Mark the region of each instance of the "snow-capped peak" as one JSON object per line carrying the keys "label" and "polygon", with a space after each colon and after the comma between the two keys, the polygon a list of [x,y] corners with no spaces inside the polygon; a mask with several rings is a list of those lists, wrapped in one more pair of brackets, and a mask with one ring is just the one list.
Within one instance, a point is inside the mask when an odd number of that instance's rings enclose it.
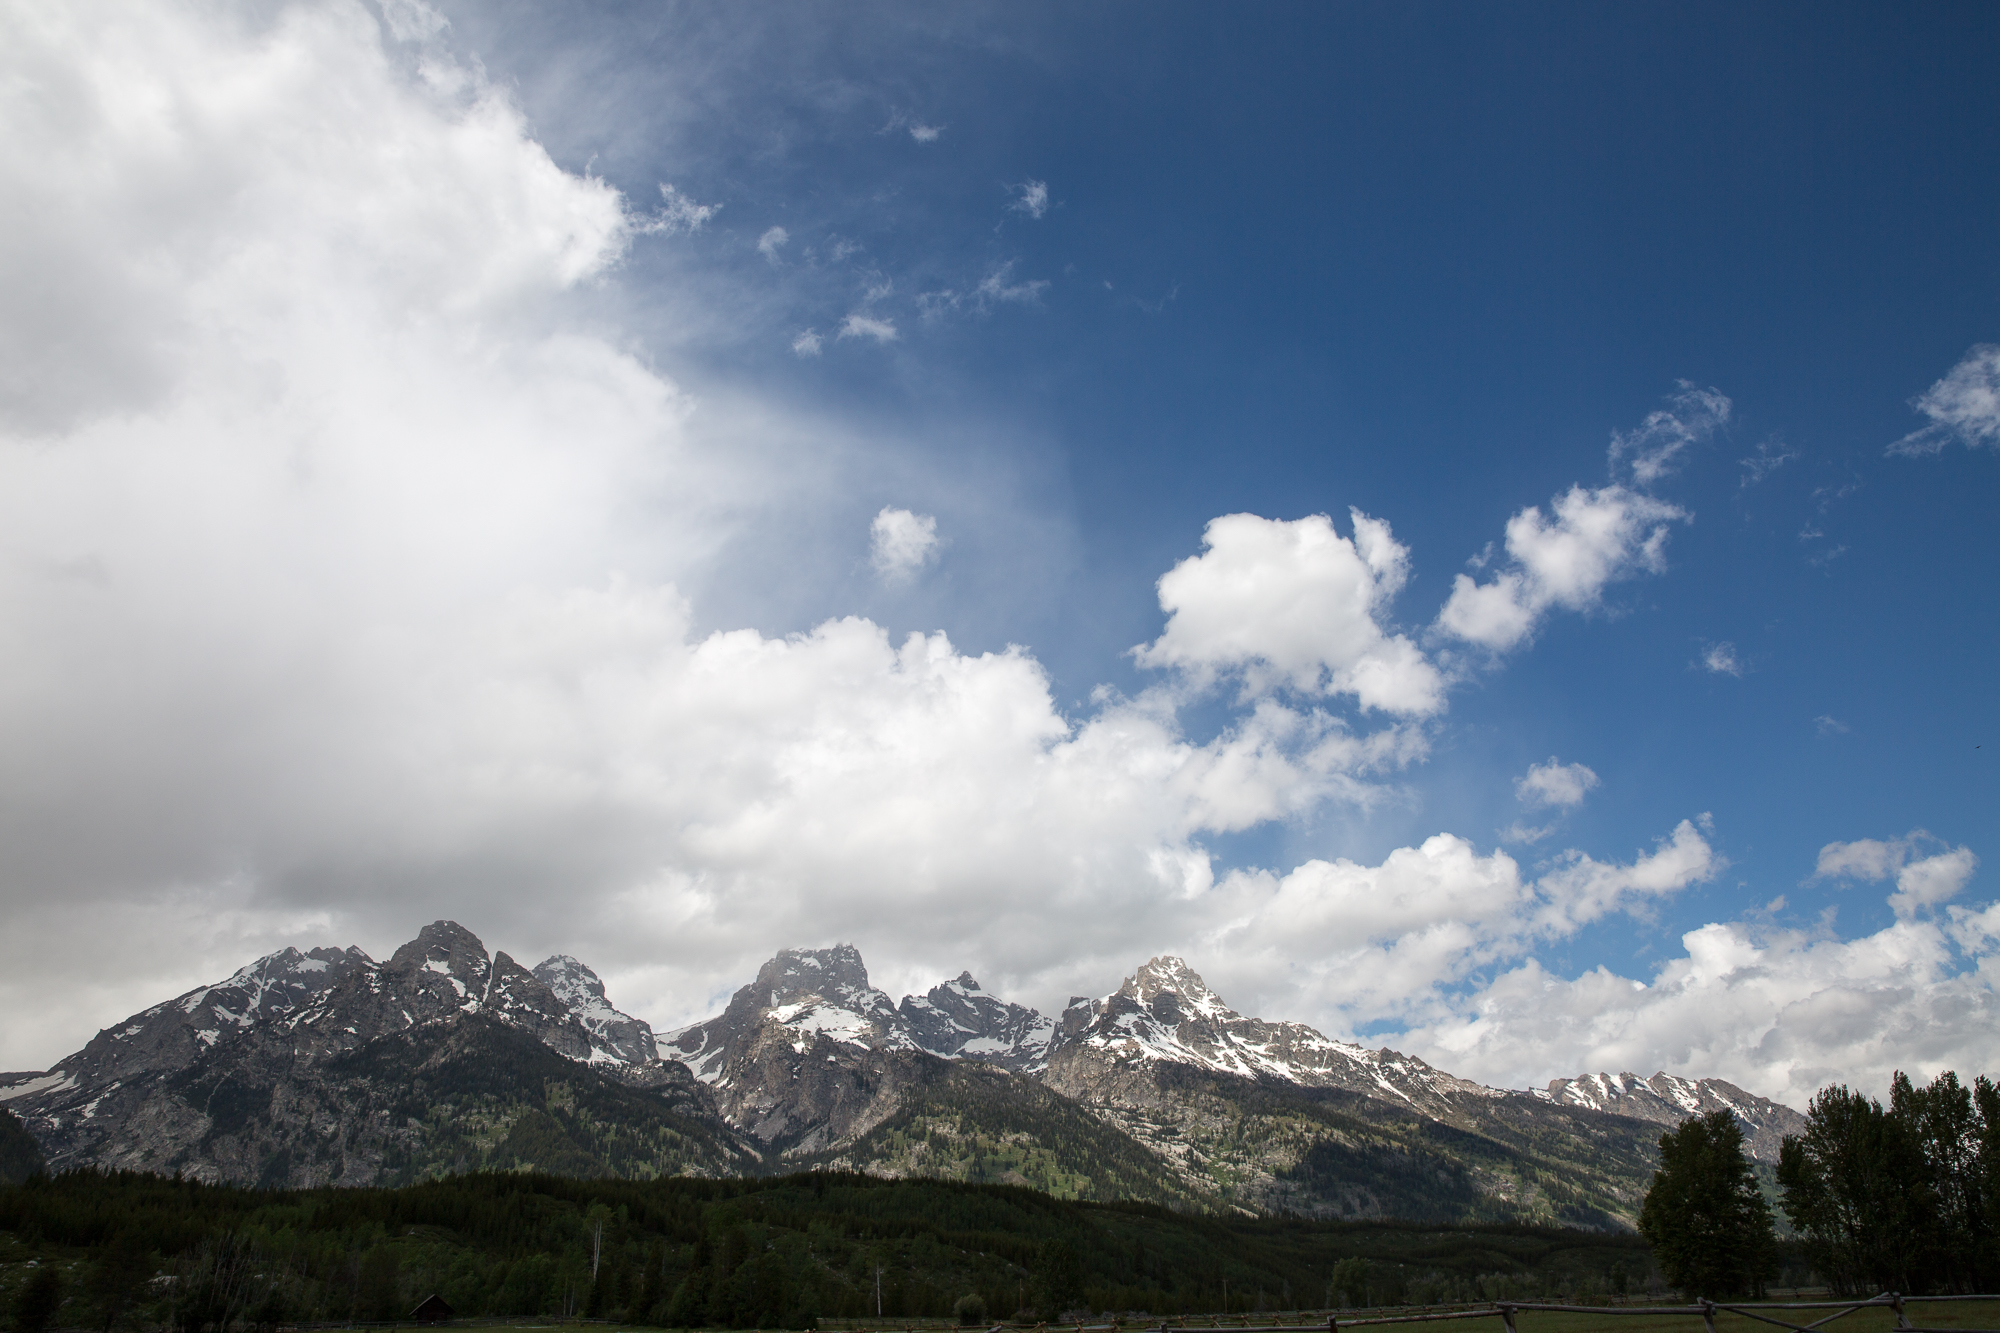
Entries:
{"label": "snow-capped peak", "polygon": [[1723,1080],[1711,1078],[1693,1080],[1661,1072],[1645,1079],[1625,1070],[1615,1075],[1602,1072],[1552,1080],[1544,1089],[1532,1090],[1536,1098],[1674,1126],[1690,1116],[1728,1109],[1744,1129],[1747,1152],[1759,1160],[1776,1162],[1784,1135],[1802,1133],[1805,1119],[1796,1110],[1757,1096]]}
{"label": "snow-capped peak", "polygon": [[956,978],[933,987],[925,996],[905,996],[898,1009],[921,1048],[948,1058],[975,1058],[1027,1073],[1044,1068],[1055,1029],[1054,1022],[1031,1008],[1006,1002],[984,991],[968,970]]}
{"label": "snow-capped peak", "polygon": [[797,1051],[807,1051],[821,1035],[844,1046],[898,1050],[919,1050],[908,1024],[889,997],[870,983],[859,952],[852,944],[838,944],[824,949],[784,949],[762,966],[755,980],[738,990],[723,1014],[665,1035],[660,1041],[668,1057],[684,1060],[701,1080],[713,1084],[725,1079],[731,1059],[742,1052],[767,1028],[775,1029]]}
{"label": "snow-capped peak", "polygon": [[1054,1048],[1078,1047],[1099,1052],[1122,1063],[1163,1062],[1191,1065],[1237,1076],[1272,1079],[1312,1086],[1336,1086],[1414,1104],[1466,1094],[1501,1095],[1388,1049],[1374,1050],[1328,1037],[1303,1024],[1246,1017],[1229,1007],[1182,958],[1160,955],[1140,967],[1115,991],[1099,1000],[1073,999],[1062,1018]]}

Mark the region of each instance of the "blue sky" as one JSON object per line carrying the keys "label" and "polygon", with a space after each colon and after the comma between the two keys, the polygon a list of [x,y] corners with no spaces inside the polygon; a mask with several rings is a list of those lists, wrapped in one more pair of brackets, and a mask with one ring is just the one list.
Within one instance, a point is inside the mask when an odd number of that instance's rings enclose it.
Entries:
{"label": "blue sky", "polygon": [[[1409,1048],[1459,1073],[1511,1084],[1610,1064],[1718,1075],[1799,1103],[1823,1079],[1993,1064],[1994,657],[2000,333],[2000,18],[1982,5],[1890,6],[739,6],[336,3],[144,11],[106,1],[97,42],[52,8],[27,3],[15,115],[45,131],[5,166],[39,208],[11,244],[12,343],[48,358],[7,390],[18,569],[0,611],[35,667],[7,688],[18,847],[0,871],[21,923],[2,1065],[43,1064],[126,1012],[283,942],[392,945],[445,914],[518,954],[571,951],[607,973],[614,998],[662,1027],[701,1016],[775,948],[854,939],[892,991],[973,969],[992,987],[1045,1006],[1111,985],[1151,950],[1180,951],[1239,1007]],[[1630,522],[1597,574],[1527,607],[1512,637],[1453,630],[1454,581],[1508,578],[1508,524],[1572,494]],[[1352,511],[1388,525],[1400,556],[1363,570]],[[62,1004],[23,996],[83,969],[95,977]],[[1346,621],[1313,599],[1338,585],[1367,603]],[[1374,662],[1404,694],[1340,683]],[[1190,571],[1171,627],[1163,575]]]}

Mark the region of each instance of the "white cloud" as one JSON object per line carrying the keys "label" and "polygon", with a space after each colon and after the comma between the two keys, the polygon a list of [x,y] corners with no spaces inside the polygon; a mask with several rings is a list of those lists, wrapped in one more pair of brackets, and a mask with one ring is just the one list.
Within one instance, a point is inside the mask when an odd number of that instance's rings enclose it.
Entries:
{"label": "white cloud", "polygon": [[1515,513],[1506,525],[1505,546],[1511,562],[1491,581],[1481,585],[1465,574],[1455,576],[1453,591],[1436,622],[1443,632],[1496,651],[1505,651],[1532,637],[1541,619],[1555,606],[1580,611],[1597,606],[1607,585],[1642,572],[1662,572],[1669,523],[1691,519],[1685,510],[1616,485],[1592,491],[1576,486],[1552,502],[1553,518],[1545,517],[1538,506]]}
{"label": "white cloud", "polygon": [[1709,673],[1741,677],[1746,669],[1739,658],[1734,645],[1728,641],[1720,641],[1706,645],[1698,664]]}
{"label": "white cloud", "polygon": [[1972,347],[1949,373],[1912,402],[1913,408],[1930,418],[1931,424],[1892,444],[1887,451],[1893,455],[1920,456],[1937,454],[1954,438],[1971,448],[1985,446],[2000,449],[2000,345],[1984,344]]}
{"label": "white cloud", "polygon": [[1711,923],[1681,936],[1684,953],[1665,962],[1646,980],[1626,978],[1600,967],[1566,980],[1532,958],[1448,1003],[1451,1012],[1407,1033],[1399,1046],[1464,1075],[1517,1086],[1587,1071],[1660,1068],[1688,1076],[1716,1076],[1802,1109],[1817,1090],[1833,1081],[1880,1091],[1899,1068],[1923,1079],[1949,1067],[1964,1073],[1991,1069],[2000,1022],[2000,907],[1977,912],[1951,907],[1945,921],[1914,920],[1905,915],[1876,934],[1842,941],[1825,929],[1787,930],[1746,923]]}
{"label": "white cloud", "polygon": [[846,315],[837,336],[842,339],[853,337],[865,337],[874,339],[878,343],[897,341],[898,333],[892,321],[881,319],[857,311]]}
{"label": "white cloud", "polygon": [[1687,448],[1705,440],[1730,419],[1731,400],[1714,388],[1702,389],[1683,379],[1668,400],[1671,407],[1652,411],[1636,430],[1614,431],[1608,453],[1613,468],[1627,462],[1634,484],[1647,487],[1677,469]]}
{"label": "white cloud", "polygon": [[719,204],[704,205],[677,191],[673,184],[661,183],[659,188],[663,201],[662,207],[639,226],[643,232],[669,235],[687,235],[699,230],[723,207]]}
{"label": "white cloud", "polygon": [[940,137],[945,127],[941,125],[936,126],[913,122],[908,127],[908,131],[912,139],[916,142],[926,144],[934,142]]}
{"label": "white cloud", "polygon": [[1014,303],[1035,303],[1050,284],[1046,279],[1035,279],[1019,283],[1009,282],[1014,264],[1010,261],[989,273],[974,291],[980,300]]}
{"label": "white cloud", "polygon": [[781,262],[781,252],[791,239],[789,233],[784,227],[774,225],[766,230],[760,237],[757,246],[758,252],[764,256],[767,261],[775,265]]}
{"label": "white cloud", "polygon": [[871,561],[878,574],[892,582],[906,581],[935,558],[940,545],[935,517],[918,515],[909,510],[884,506],[871,522]]}
{"label": "white cloud", "polygon": [[[1898,890],[1887,900],[1898,917],[1908,918],[1955,898],[1971,880],[1979,861],[1967,846],[1951,848],[1923,830],[1916,830],[1902,839],[1884,840],[1864,839],[1846,843],[1831,843],[1820,849],[1814,878],[1853,878],[1878,882],[1893,876]],[[1944,849],[1921,855],[1933,847]]]}
{"label": "white cloud", "polygon": [[1393,852],[1378,866],[1312,860],[1281,877],[1261,872],[1231,874],[1220,887],[1212,913],[1221,919],[1209,942],[1216,961],[1202,971],[1256,996],[1267,1012],[1309,1013],[1336,1031],[1380,1023],[1434,1020],[1447,1011],[1451,989],[1494,963],[1520,958],[1540,944],[1564,938],[1614,912],[1640,909],[1714,875],[1722,862],[1692,823],[1684,821],[1655,851],[1626,865],[1602,863],[1570,851],[1538,879],[1525,879],[1516,860],[1499,851],[1481,857],[1468,841],[1445,833]]}
{"label": "white cloud", "polygon": [[1254,694],[1283,685],[1305,693],[1352,694],[1362,706],[1407,715],[1433,714],[1444,706],[1444,682],[1439,672],[1407,637],[1385,631],[1381,621],[1408,576],[1407,552],[1384,522],[1350,509],[1354,539],[1339,536],[1326,514],[1286,522],[1240,513],[1211,520],[1204,533],[1205,553],[1185,559],[1158,581],[1160,605],[1170,618],[1157,641],[1132,650],[1141,666],[1180,669],[1201,682],[1219,672],[1243,672],[1246,690]]}
{"label": "white cloud", "polygon": [[1582,803],[1588,792],[1599,784],[1599,779],[1593,770],[1579,763],[1561,764],[1554,756],[1547,763],[1534,765],[1514,786],[1517,799],[1531,808],[1551,807],[1572,808]]}
{"label": "white cloud", "polygon": [[807,329],[796,336],[791,343],[791,351],[802,357],[815,357],[821,354],[823,347],[823,338],[815,330]]}
{"label": "white cloud", "polygon": [[1814,720],[1817,731],[1822,735],[1846,734],[1851,731],[1850,725],[1830,715],[1818,715]]}
{"label": "white cloud", "polygon": [[1009,206],[1011,210],[1025,213],[1035,220],[1043,217],[1049,206],[1050,198],[1046,182],[1030,179],[1010,188],[1016,197]]}

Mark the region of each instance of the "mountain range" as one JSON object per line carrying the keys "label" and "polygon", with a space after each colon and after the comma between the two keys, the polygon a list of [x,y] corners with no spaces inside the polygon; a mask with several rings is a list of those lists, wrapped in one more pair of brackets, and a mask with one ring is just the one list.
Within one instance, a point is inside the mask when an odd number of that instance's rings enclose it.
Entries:
{"label": "mountain range", "polygon": [[1414,1057],[1329,1038],[1305,1025],[1247,1017],[1231,1009],[1178,957],[1152,958],[1104,997],[1076,997],[1054,1019],[985,992],[969,972],[898,1002],[874,986],[853,946],[781,951],[714,1017],[665,1034],[615,1008],[592,969],[563,954],[528,969],[453,922],[438,921],[381,963],[357,949],[285,950],[125,1020],[45,1072],[0,1075],[0,1103],[22,1120],[51,1167],[131,1168],[263,1185],[393,1184],[471,1169],[537,1169],[572,1175],[743,1175],[821,1168],[1021,1183],[1065,1197],[1143,1199],[1186,1208],[1451,1221],[1532,1220],[1618,1229],[1632,1224],[1655,1162],[1658,1134],[1692,1114],[1727,1108],[1741,1121],[1752,1156],[1768,1165],[1804,1117],[1719,1080],[1595,1073],[1530,1091],[1499,1090],[1453,1076]]}

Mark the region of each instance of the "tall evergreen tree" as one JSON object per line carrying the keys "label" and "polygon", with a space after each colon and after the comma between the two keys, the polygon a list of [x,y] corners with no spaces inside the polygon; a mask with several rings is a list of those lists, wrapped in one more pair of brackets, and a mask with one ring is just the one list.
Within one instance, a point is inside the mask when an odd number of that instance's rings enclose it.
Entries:
{"label": "tall evergreen tree", "polygon": [[1731,1111],[1723,1110],[1690,1119],[1660,1138],[1661,1163],[1642,1208],[1639,1225],[1667,1279],[1690,1296],[1713,1297],[1762,1294],[1763,1284],[1775,1269],[1775,1249],[1769,1212],[1743,1148],[1742,1131]]}

